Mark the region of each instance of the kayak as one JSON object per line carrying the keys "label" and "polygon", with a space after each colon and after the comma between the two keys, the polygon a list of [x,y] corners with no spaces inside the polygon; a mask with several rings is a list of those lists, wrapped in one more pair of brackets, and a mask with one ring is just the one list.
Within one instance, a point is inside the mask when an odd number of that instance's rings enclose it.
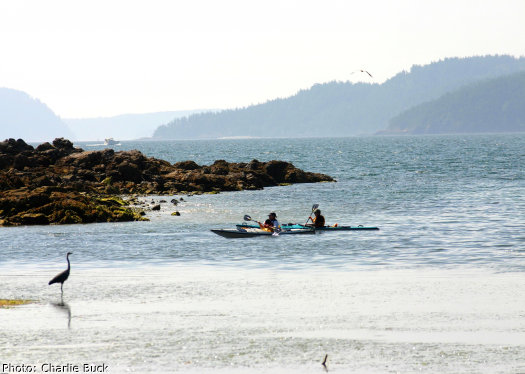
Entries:
{"label": "kayak", "polygon": [[299,228],[286,229],[281,231],[277,233],[273,233],[256,227],[239,227],[236,229],[211,229],[212,232],[226,238],[255,237],[260,236],[275,236],[295,234],[315,234],[315,230],[307,227]]}
{"label": "kayak", "polygon": [[[341,226],[326,226],[318,228],[315,228],[315,231],[343,231],[364,230],[379,230],[379,227],[357,225],[359,226]],[[312,229],[312,227],[299,224],[286,224],[281,226],[284,230],[295,229]],[[259,225],[245,224],[238,224],[236,228],[255,228]]]}

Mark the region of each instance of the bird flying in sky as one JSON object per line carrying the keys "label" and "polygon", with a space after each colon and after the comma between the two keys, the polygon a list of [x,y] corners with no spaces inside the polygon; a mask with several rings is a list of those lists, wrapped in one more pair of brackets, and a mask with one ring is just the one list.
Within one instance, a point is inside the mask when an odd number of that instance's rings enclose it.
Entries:
{"label": "bird flying in sky", "polygon": [[366,70],[364,70],[360,69],[359,71],[355,71],[350,74],[353,74],[357,72],[365,73],[367,74],[372,78],[374,77]]}

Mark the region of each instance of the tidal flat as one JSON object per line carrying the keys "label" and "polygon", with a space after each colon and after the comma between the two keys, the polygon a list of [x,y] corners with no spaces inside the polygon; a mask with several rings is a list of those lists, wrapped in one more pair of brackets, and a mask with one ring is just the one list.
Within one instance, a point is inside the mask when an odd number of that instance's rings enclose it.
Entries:
{"label": "tidal flat", "polygon": [[86,267],[77,269],[65,285],[63,298],[58,287],[47,286],[46,281],[54,272],[51,268],[43,270],[30,267],[16,270],[2,269],[3,297],[23,296],[37,301],[31,304],[1,310],[2,332],[0,343],[3,362],[14,364],[29,363],[39,368],[46,363],[57,365],[108,365],[108,372],[171,372],[322,373],[321,360],[328,354],[327,367],[334,372],[380,373],[387,372],[519,372],[525,370],[522,353],[525,346],[525,308],[521,299],[525,289],[522,275],[517,273],[489,274],[475,271],[403,270],[381,271],[328,271],[245,270],[216,267],[167,265],[126,268],[102,268]]}

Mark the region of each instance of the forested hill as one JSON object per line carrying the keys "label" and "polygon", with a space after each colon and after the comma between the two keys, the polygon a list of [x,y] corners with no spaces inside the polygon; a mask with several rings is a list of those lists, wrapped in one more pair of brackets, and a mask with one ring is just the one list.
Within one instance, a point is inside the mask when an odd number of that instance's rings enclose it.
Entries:
{"label": "forested hill", "polygon": [[46,105],[37,99],[33,98],[24,92],[12,89],[0,87],[0,141],[9,138],[23,138],[29,141],[50,141],[58,137],[71,137],[72,133],[66,124]]}
{"label": "forested hill", "polygon": [[447,93],[436,100],[419,105],[408,110],[393,118],[389,127],[384,133],[389,134],[437,134],[495,132],[525,132],[525,71],[502,77],[471,84],[451,93]]}
{"label": "forested hill", "polygon": [[272,100],[263,104],[237,109],[197,114],[184,118],[175,120],[158,128],[154,134],[154,138],[167,139],[189,139],[245,136],[266,137],[348,136],[375,133],[386,128],[391,118],[414,106],[437,98],[448,92],[456,90],[463,86],[477,81],[509,74],[525,69],[525,58],[516,58],[509,56],[483,56],[485,57],[451,58],[423,66],[413,66],[409,72],[402,72],[382,84],[373,84],[342,82],[332,82],[315,85],[309,89],[300,91],[295,95],[288,98]]}

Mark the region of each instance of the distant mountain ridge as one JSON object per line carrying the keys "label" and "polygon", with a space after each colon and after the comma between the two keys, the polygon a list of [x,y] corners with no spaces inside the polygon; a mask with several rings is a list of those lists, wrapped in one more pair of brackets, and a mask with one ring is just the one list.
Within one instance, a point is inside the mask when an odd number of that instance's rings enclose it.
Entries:
{"label": "distant mountain ridge", "polygon": [[516,132],[525,132],[525,71],[475,83],[463,87],[453,92],[446,94],[435,100],[418,105],[407,110],[392,119],[389,127],[382,133],[387,134],[442,134],[465,133]]}
{"label": "distant mountain ridge", "polygon": [[30,142],[50,141],[56,138],[62,137],[74,140],[84,140],[88,141],[101,140],[112,137],[119,140],[127,140],[151,137],[156,128],[177,118],[197,113],[204,110],[169,111],[137,114],[126,114],[109,117],[74,119],[63,119],[58,116],[46,105],[39,100],[22,91],[0,87],[0,140],[11,138],[17,139],[22,138]]}
{"label": "distant mountain ridge", "polygon": [[388,127],[391,118],[416,105],[436,99],[448,92],[454,91],[470,83],[525,70],[525,57],[517,58],[509,56],[482,56],[484,57],[450,58],[424,66],[413,66],[409,72],[402,72],[382,84],[373,84],[342,82],[331,82],[323,84],[317,84],[288,98],[272,100],[262,104],[242,108],[211,113],[201,113],[175,120],[158,128],[154,134],[154,138],[163,139],[190,139],[244,136],[265,137],[351,136],[365,134],[373,134]]}
{"label": "distant mountain ridge", "polygon": [[[424,133],[431,131],[442,133],[447,125],[450,131],[478,131],[480,127],[470,130],[459,124],[460,119],[464,123],[476,118],[472,112],[470,119],[461,117],[459,109],[449,102],[439,101],[444,95],[453,93],[477,82],[525,71],[525,57],[497,56],[450,58],[424,66],[412,66],[409,72],[402,72],[382,84],[373,84],[342,82],[332,82],[317,84],[290,97],[271,100],[266,103],[237,109],[217,111],[173,111],[139,114],[127,114],[111,117],[76,119],[62,119],[42,102],[21,91],[0,87],[0,140],[8,138],[22,138],[33,142],[48,141],[60,137],[78,140],[100,140],[111,137],[117,140],[128,140],[153,136],[154,139],[188,139],[234,137],[309,137],[348,136],[373,134],[386,129],[391,132]],[[442,121],[441,130],[437,124],[424,117],[423,109],[437,118],[445,119],[445,113],[429,103],[435,100],[456,117],[454,125]],[[512,130],[506,130],[501,121],[489,131],[515,131],[519,114],[516,104],[507,98],[507,108],[512,104],[514,109]],[[503,111],[489,104],[497,102],[496,97],[484,107],[490,108],[502,118],[509,118],[509,109]],[[448,97],[465,103],[464,93]],[[426,121],[428,129],[424,131],[414,120]],[[412,110],[409,115],[404,112]]]}
{"label": "distant mountain ridge", "polygon": [[23,138],[29,141],[48,141],[58,137],[72,137],[72,133],[66,124],[46,105],[37,99],[33,98],[26,93],[18,90],[0,87],[0,139],[13,138]]}
{"label": "distant mountain ridge", "polygon": [[106,138],[113,138],[119,140],[128,140],[151,137],[156,129],[160,126],[178,118],[201,112],[203,110],[185,110],[183,111],[168,111],[138,114],[125,114],[108,117],[85,118],[77,119],[64,119],[64,122],[70,127],[74,134],[76,140],[86,141],[95,140],[102,140]]}

